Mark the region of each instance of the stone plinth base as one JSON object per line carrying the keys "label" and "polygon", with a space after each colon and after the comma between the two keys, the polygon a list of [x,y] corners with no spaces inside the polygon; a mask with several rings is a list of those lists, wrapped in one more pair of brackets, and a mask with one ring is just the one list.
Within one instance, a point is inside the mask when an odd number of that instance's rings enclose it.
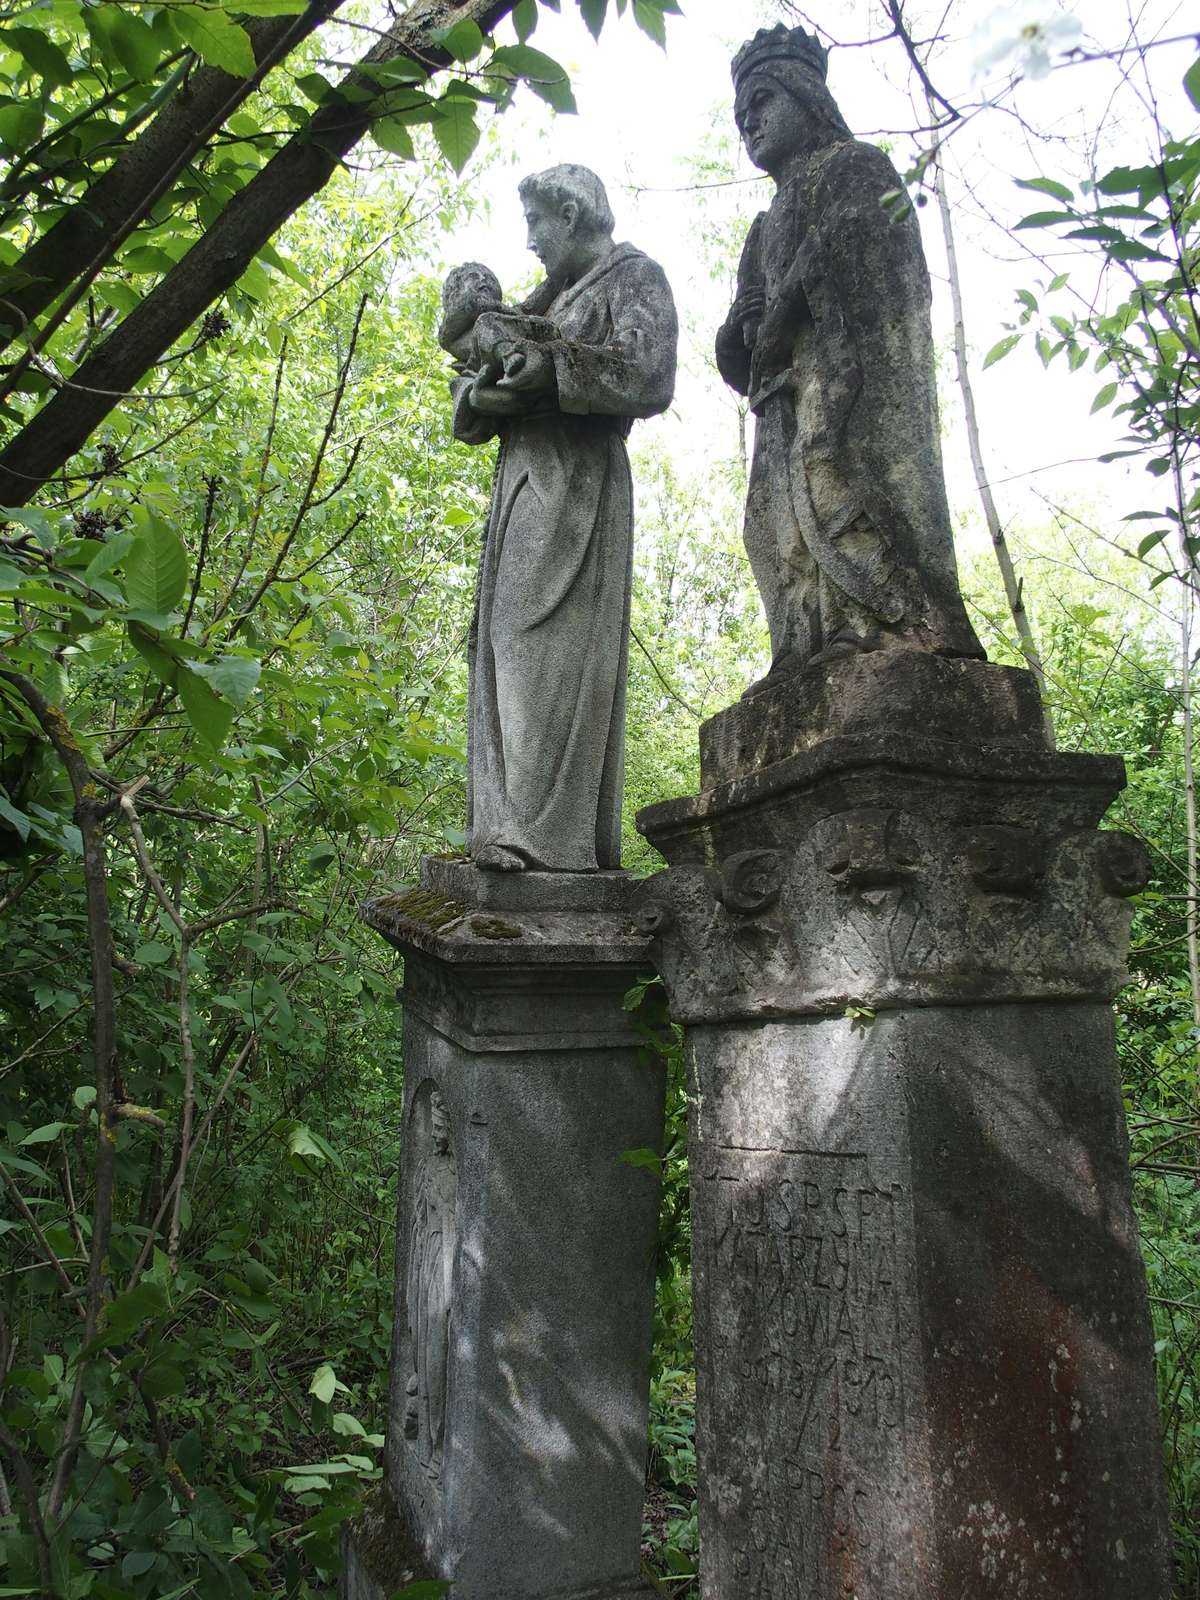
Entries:
{"label": "stone plinth base", "polygon": [[694,1089],[690,1148],[703,1600],[1168,1600],[1169,1539],[1144,1278],[1131,1203],[1110,1002],[1124,979],[1131,896],[1145,886],[1149,863],[1139,841],[1095,826],[1124,781],[1118,759],[1048,752],[1031,680],[1014,670],[900,653],[852,658],[781,681],[722,713],[701,731],[705,791],[643,811],[638,825],[671,866],[639,889],[639,918],[685,1036]]}
{"label": "stone plinth base", "polygon": [[386,1457],[388,1490],[434,1572],[451,1583],[454,1600],[610,1600],[644,1593],[639,1575],[658,1194],[654,1173],[621,1159],[629,1151],[661,1148],[664,1075],[622,1004],[625,991],[648,970],[645,939],[632,927],[626,876],[518,875],[503,882],[464,863],[427,862],[420,888],[370,906],[366,919],[405,955],[403,1106],[396,1312]]}
{"label": "stone plinth base", "polygon": [[846,1017],[687,1031],[696,1088],[691,1138],[703,1594],[712,1599],[764,1595],[810,1600],[913,1600],[1047,1595],[1055,1600],[1167,1600],[1170,1584],[1144,1275],[1129,1198],[1127,1151],[1108,1006],[1051,1004],[887,1011],[866,1022]]}

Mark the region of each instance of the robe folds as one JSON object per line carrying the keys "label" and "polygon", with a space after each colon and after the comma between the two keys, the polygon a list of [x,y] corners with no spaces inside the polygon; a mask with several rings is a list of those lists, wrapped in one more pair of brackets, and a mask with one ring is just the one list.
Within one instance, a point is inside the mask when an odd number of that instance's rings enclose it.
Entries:
{"label": "robe folds", "polygon": [[928,275],[915,216],[896,220],[880,203],[884,194],[902,187],[891,161],[875,146],[849,139],[827,146],[781,183],[771,205],[752,225],[739,266],[738,289],[763,289],[766,303],[761,323],[748,329],[728,319],[717,338],[717,361],[725,381],[748,398],[757,420],[745,522],[745,545],[767,610],[774,654],[803,663],[845,639],[867,649],[899,644],[952,655],[983,655],[960,598],[939,442]]}
{"label": "robe folds", "polygon": [[602,263],[556,296],[544,311],[558,335],[540,346],[553,360],[558,393],[532,403],[531,414],[502,419],[477,413],[470,404],[471,373],[453,381],[455,437],[471,445],[501,439],[483,551],[470,645],[468,854],[494,844],[519,852],[529,867],[582,872],[619,866],[626,673],[632,572],[633,498],[625,441],[634,419],[664,411],[673,399],[678,321],[667,281],[657,265],[630,245],[617,245]]}

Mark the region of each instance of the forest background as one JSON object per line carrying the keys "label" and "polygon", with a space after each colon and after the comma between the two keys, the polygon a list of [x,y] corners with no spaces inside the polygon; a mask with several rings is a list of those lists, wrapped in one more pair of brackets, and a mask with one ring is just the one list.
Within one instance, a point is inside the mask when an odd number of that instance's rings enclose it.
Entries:
{"label": "forest background", "polygon": [[[123,1599],[330,1594],[340,1527],[378,1483],[402,1069],[392,955],[357,922],[360,901],[413,877],[417,856],[462,842],[466,634],[492,458],[449,439],[443,358],[433,340],[443,268],[469,255],[490,259],[513,289],[533,279],[516,222],[516,177],[559,159],[585,159],[608,178],[623,232],[667,264],[684,317],[684,367],[675,411],[634,436],[639,511],[625,810],[696,787],[696,726],[763,670],[765,633],[739,542],[748,419],[714,377],[708,353],[747,223],[767,192],[735,149],[726,72],[730,52],[755,25],[803,20],[836,44],[830,78],[856,130],[887,142],[924,221],[935,279],[946,454],[968,599],[991,656],[1038,670],[1060,748],[1122,752],[1131,784],[1110,819],[1147,840],[1157,873],[1138,904],[1131,983],[1119,1007],[1135,1189],[1153,1300],[1165,1445],[1178,1538],[1178,1600],[1200,1598],[1200,1241],[1195,807],[1191,756],[1197,404],[1198,45],[1173,5],[1069,7],[848,0],[811,17],[789,0],[730,8],[698,0],[531,0],[409,5],[197,0],[125,5],[33,0],[0,9],[0,318],[7,347],[0,382],[0,1071],[0,1533],[4,1594]],[[646,1528],[647,1569],[667,1594],[693,1593],[697,1554],[683,1084],[672,1051]],[[627,825],[626,864],[651,871],[653,856]]]}

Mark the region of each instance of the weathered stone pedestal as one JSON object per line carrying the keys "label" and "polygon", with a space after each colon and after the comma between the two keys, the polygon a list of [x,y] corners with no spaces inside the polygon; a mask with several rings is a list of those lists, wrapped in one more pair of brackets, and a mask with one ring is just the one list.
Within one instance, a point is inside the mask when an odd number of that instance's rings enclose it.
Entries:
{"label": "weathered stone pedestal", "polygon": [[638,824],[671,865],[643,887],[639,913],[686,1037],[694,1088],[691,1147],[703,1593],[705,1600],[1167,1600],[1169,1545],[1144,1278],[1131,1206],[1111,1001],[1123,980],[1131,895],[1144,885],[1148,865],[1137,841],[1095,827],[1125,779],[1119,759],[1048,753],[1029,675],[980,663],[897,653],[858,656],[791,679],[727,710],[701,730],[704,793],[643,811]]}
{"label": "weathered stone pedestal", "polygon": [[[386,1493],[436,1575],[451,1581],[454,1600],[608,1600],[645,1593],[639,1581],[658,1191],[654,1174],[621,1160],[625,1151],[661,1147],[664,1086],[661,1066],[644,1049],[621,999],[635,978],[648,970],[646,940],[631,926],[629,881],[623,873],[489,875],[464,862],[426,860],[420,889],[371,904],[367,921],[404,955],[404,1095],[394,1335],[386,1461]],[[354,1599],[390,1592],[353,1557]]]}

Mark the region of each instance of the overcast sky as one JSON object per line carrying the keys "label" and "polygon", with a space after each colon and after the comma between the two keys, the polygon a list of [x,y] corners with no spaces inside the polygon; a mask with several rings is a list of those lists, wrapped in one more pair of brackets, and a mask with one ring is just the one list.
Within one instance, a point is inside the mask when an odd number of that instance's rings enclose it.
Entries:
{"label": "overcast sky", "polygon": [[[564,64],[571,73],[580,115],[556,118],[527,92],[496,126],[502,157],[476,180],[489,205],[468,228],[446,243],[448,260],[487,260],[508,287],[526,281],[536,264],[526,252],[516,185],[519,176],[561,161],[581,161],[604,177],[618,220],[617,232],[660,260],[671,280],[688,334],[684,372],[672,416],[653,426],[677,459],[733,453],[732,413],[706,355],[728,304],[728,283],[713,281],[705,264],[701,236],[740,209],[750,214],[769,203],[770,189],[739,151],[733,187],[696,192],[694,162],[732,132],[731,53],[757,26],[783,19],[783,8],[766,0],[680,0],[687,16],[670,19],[666,54],[626,19],[610,21],[597,45],[587,33],[572,0],[563,0],[561,17],[544,14],[532,41]],[[1045,276],[1023,249],[1028,236],[1005,231],[1042,203],[1012,181],[1045,173],[1074,184],[1086,169],[1069,139],[1107,118],[1107,146],[1096,153],[1100,171],[1143,154],[1151,124],[1140,79],[1124,89],[1114,63],[1059,68],[1042,82],[1024,82],[1006,106],[978,114],[949,146],[948,174],[956,209],[967,322],[986,454],[1003,515],[1044,524],[1047,511],[1031,490],[1116,516],[1146,502],[1149,482],[1142,471],[1075,463],[1112,447],[1121,429],[1108,416],[1088,417],[1092,399],[1105,378],[1055,367],[1046,373],[1031,349],[1021,349],[984,373],[981,360],[1015,316],[1015,294]],[[834,41],[829,82],[853,130],[868,138],[891,137],[896,164],[904,166],[916,145],[904,132],[916,123],[904,56],[896,43],[852,49],[850,43],[881,31],[866,0],[819,0],[819,22]],[[935,290],[935,336],[946,352],[947,476],[956,507],[975,507],[975,493],[952,385],[951,328],[940,225],[932,203],[920,213]],[[983,0],[960,0],[951,17],[955,33],[940,50],[935,80],[953,102],[978,101],[971,65],[980,47],[971,30],[1001,9]],[[1163,120],[1182,134],[1196,121],[1179,83],[1195,51],[1185,44],[1153,52],[1151,73]],[[1126,45],[1130,28],[1125,0],[1083,0],[1057,9],[1078,14],[1090,39],[1109,49]],[[1188,25],[1188,7],[1165,0],[1140,5],[1143,35],[1183,33]],[[1035,147],[1012,113],[1014,107],[1028,123],[1063,142]],[[1095,268],[1064,259],[1087,294],[1096,290]]]}

